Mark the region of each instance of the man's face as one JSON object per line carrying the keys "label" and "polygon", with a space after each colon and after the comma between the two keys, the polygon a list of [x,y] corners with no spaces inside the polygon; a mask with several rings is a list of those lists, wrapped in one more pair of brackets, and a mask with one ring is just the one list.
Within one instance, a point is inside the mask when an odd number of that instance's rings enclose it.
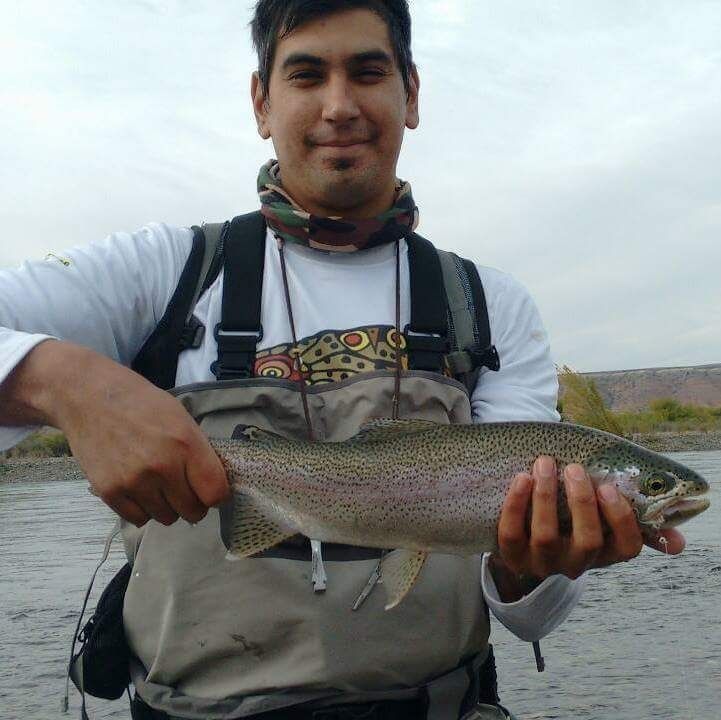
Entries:
{"label": "man's face", "polygon": [[270,78],[269,97],[265,99],[256,73],[253,77],[252,94],[259,130],[263,137],[272,139],[281,170],[284,187],[305,210],[320,215],[343,215],[357,218],[374,216],[386,210],[392,203],[396,177],[395,170],[405,127],[414,128],[418,125],[418,77],[413,70],[410,92],[406,92],[400,71],[395,61],[387,26],[381,18],[370,10],[360,9],[336,13],[301,26],[278,43]]}

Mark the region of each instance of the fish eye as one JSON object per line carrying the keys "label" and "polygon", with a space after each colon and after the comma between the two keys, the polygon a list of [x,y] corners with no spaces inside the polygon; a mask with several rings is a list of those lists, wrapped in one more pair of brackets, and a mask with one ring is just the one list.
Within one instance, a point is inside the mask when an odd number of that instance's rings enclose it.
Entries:
{"label": "fish eye", "polygon": [[652,496],[659,495],[670,490],[674,486],[675,482],[670,476],[656,476],[646,480],[644,484],[644,489],[646,494]]}

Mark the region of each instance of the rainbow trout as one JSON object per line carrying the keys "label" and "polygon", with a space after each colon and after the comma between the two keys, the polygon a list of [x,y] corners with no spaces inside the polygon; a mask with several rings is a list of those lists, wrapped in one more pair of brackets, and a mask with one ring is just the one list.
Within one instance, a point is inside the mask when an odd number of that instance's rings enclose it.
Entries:
{"label": "rainbow trout", "polygon": [[[289,439],[251,426],[242,430],[239,439],[211,441],[226,469],[233,492],[232,510],[221,511],[221,535],[231,557],[248,557],[280,543],[298,533],[317,541],[396,550],[384,556],[379,572],[388,597],[387,610],[400,602],[415,581],[429,552],[469,555],[497,549],[497,525],[505,495],[515,474],[529,471],[538,455],[550,455],[556,459],[560,476],[567,463],[582,463],[595,485],[613,483],[634,507],[640,527],[646,535],[684,522],[709,507],[707,482],[695,472],[674,461],[611,434],[581,426],[548,422],[513,422],[466,425],[443,425],[427,421],[378,419],[365,424],[357,435],[344,442],[323,443]],[[560,526],[569,532],[569,510],[562,490],[559,494]]]}

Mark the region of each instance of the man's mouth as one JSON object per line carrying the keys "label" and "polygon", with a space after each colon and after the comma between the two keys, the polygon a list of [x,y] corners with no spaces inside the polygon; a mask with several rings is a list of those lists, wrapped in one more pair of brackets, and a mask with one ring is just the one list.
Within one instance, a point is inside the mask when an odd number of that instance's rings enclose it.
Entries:
{"label": "man's mouth", "polygon": [[343,148],[351,147],[359,145],[365,144],[369,141],[366,139],[357,139],[359,140],[354,140],[332,141],[328,142],[318,143],[317,144],[322,147]]}

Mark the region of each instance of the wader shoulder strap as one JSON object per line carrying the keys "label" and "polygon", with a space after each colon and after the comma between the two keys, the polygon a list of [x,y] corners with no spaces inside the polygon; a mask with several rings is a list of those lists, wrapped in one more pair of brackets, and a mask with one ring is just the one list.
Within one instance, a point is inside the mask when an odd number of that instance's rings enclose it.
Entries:
{"label": "wader shoulder strap", "polygon": [[191,251],[181,274],[179,282],[162,318],[133,361],[131,368],[162,389],[170,389],[175,385],[178,357],[182,350],[192,347],[199,347],[203,338],[204,328],[192,314],[199,296],[209,285],[220,266],[219,259],[222,255],[223,237],[229,223],[219,223],[193,227],[193,241]]}
{"label": "wader shoulder strap", "polygon": [[411,321],[404,331],[410,369],[441,372],[447,367],[453,376],[459,378],[472,393],[481,366],[495,371],[501,367],[496,347],[492,343],[487,305],[482,284],[475,264],[452,253],[438,250],[426,239],[414,233],[407,238],[409,263],[411,307]]}
{"label": "wader shoulder strap", "polygon": [[[174,387],[179,353],[186,349],[200,346],[206,328],[192,315],[198,298],[213,283],[223,266],[225,274],[221,321],[214,331],[218,344],[218,359],[210,368],[219,381],[252,376],[256,346],[263,334],[260,320],[266,227],[262,213],[254,212],[234,218],[231,222],[195,226],[192,248],[176,289],[161,320],[134,360],[132,368],[162,389]],[[404,330],[410,369],[442,372],[446,367],[472,391],[480,367],[499,369],[498,355],[492,343],[484,291],[474,263],[438,249],[422,236],[413,233],[408,239],[411,308],[410,322]]]}
{"label": "wader shoulder strap", "polygon": [[448,318],[445,287],[440,261],[435,248],[429,241],[414,233],[407,237],[409,270],[410,296],[410,322],[404,329],[409,369],[416,370],[425,370],[439,373],[443,371],[445,355],[449,352],[448,335]]}
{"label": "wader shoulder strap", "polygon": [[262,285],[264,268],[266,229],[265,219],[259,211],[234,218],[230,224],[226,239],[224,252],[225,258],[221,321],[214,330],[218,346],[218,360],[211,365],[211,370],[218,380],[245,378],[252,376],[257,344],[262,337],[261,312]]}
{"label": "wader shoulder strap", "polygon": [[500,367],[500,361],[495,347],[492,343],[490,324],[484,290],[475,264],[450,252],[436,250],[442,269],[448,306],[449,339],[451,351],[446,358],[446,363],[453,376],[460,377],[471,392],[475,385],[481,366],[497,372]]}

